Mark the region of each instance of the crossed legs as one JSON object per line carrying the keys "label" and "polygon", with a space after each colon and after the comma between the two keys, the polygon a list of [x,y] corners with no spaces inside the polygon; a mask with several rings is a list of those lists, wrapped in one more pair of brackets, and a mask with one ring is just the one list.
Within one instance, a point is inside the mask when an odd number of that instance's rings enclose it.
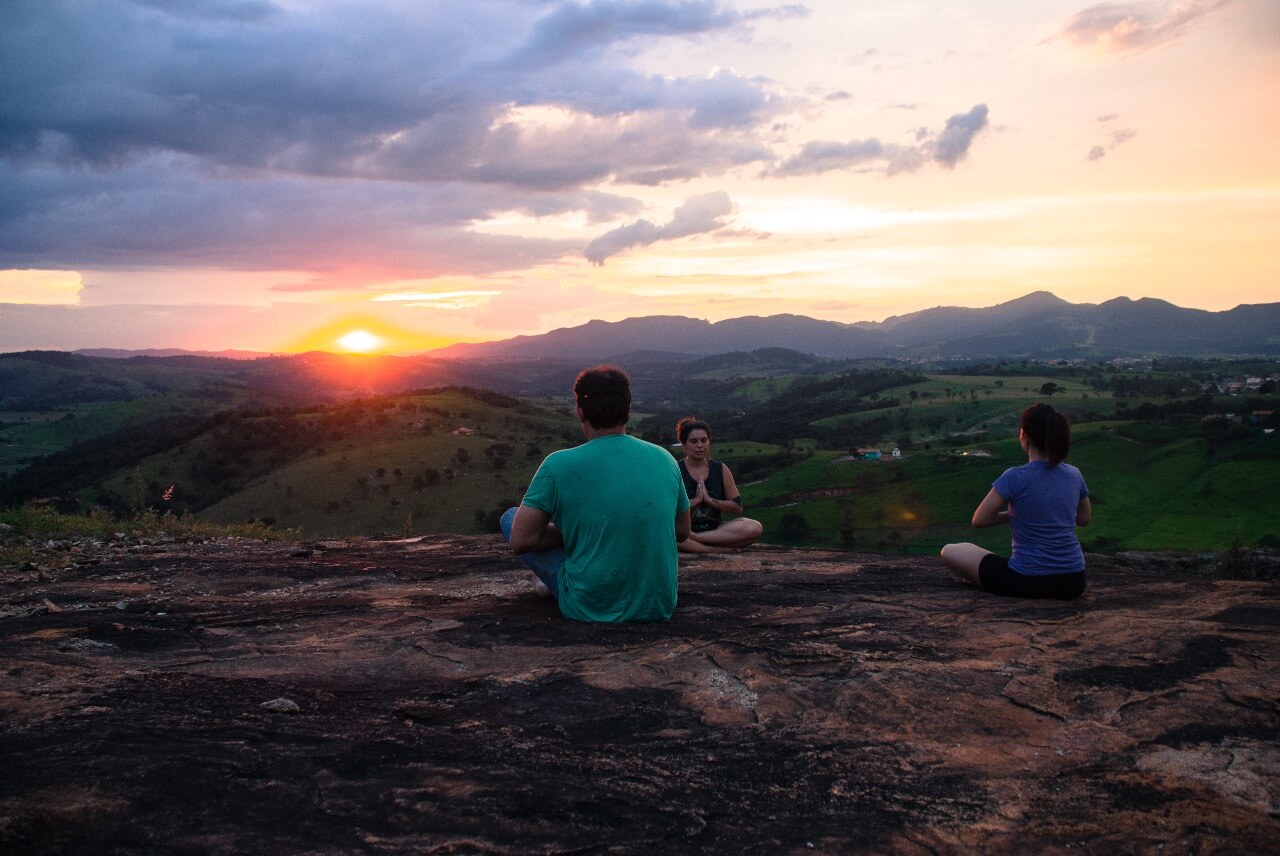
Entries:
{"label": "crossed legs", "polygon": [[[532,571],[534,588],[539,596],[545,598],[554,598],[558,596],[558,576],[565,563],[565,552],[562,547],[540,552],[533,552],[521,554],[517,557]],[[504,538],[510,543],[511,529],[518,509],[514,507],[505,511],[500,520],[501,529]]]}
{"label": "crossed legs", "polygon": [[763,526],[756,520],[744,517],[740,517],[724,522],[715,529],[702,532],[692,532],[686,540],[678,543],[678,548],[681,552],[694,553],[713,553],[746,547],[758,539],[763,532]]}
{"label": "crossed legs", "polygon": [[980,586],[980,566],[983,559],[992,552],[971,543],[963,542],[962,543],[948,544],[942,548],[941,557],[948,568],[959,578],[976,586]]}

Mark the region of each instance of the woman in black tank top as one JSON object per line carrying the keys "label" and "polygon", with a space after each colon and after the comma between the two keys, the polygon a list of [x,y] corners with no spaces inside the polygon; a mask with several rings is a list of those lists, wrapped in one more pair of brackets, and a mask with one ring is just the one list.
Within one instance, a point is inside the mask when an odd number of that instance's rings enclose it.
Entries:
{"label": "woman in black tank top", "polygon": [[[704,421],[688,417],[677,422],[676,432],[684,451],[684,459],[678,463],[691,507],[692,532],[686,540],[677,544],[680,550],[686,552],[716,552],[748,546],[763,534],[763,527],[758,521],[742,516],[742,499],[729,469],[724,463],[710,459],[710,426]],[[727,513],[736,517],[726,521],[722,516]]]}

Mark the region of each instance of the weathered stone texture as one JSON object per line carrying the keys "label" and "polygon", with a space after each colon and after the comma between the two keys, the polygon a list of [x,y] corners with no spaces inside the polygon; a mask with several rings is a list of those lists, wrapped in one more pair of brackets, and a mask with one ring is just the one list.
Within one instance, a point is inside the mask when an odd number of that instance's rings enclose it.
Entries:
{"label": "weathered stone texture", "polygon": [[563,621],[494,538],[438,537],[391,543],[173,545],[153,554],[122,554],[64,571],[8,568],[0,578],[0,853],[561,853],[576,852],[809,853],[1280,853],[1280,584],[1216,581],[1093,561],[1088,593],[1075,604],[995,598],[952,581],[934,559],[757,548],[732,556],[684,559],[678,615],[667,625],[593,626]]}

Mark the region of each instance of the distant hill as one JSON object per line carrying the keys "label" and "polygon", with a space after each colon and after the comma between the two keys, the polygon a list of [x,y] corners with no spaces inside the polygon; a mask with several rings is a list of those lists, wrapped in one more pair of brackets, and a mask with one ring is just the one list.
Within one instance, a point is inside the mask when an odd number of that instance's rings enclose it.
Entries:
{"label": "distant hill", "polygon": [[209,357],[242,360],[247,360],[276,355],[269,353],[231,349],[219,351],[195,351],[175,348],[157,349],[130,349],[98,348],[96,349],[81,349],[71,352],[81,356],[121,359],[136,357],[173,357],[188,356]]}
{"label": "distant hill", "polygon": [[39,410],[89,402],[122,401],[185,390],[231,387],[271,395],[280,406],[335,401],[355,396],[381,394],[420,388],[456,385],[506,390],[510,386],[499,382],[510,369],[445,361],[429,357],[354,357],[318,352],[281,356],[262,356],[253,360],[186,354],[172,356],[97,357],[58,351],[29,351],[0,354],[0,411]]}
{"label": "distant hill", "polygon": [[828,358],[845,359],[887,357],[903,359],[1102,358],[1159,354],[1181,356],[1280,354],[1280,303],[1245,305],[1221,312],[1182,308],[1162,300],[1118,298],[1099,304],[1073,304],[1042,291],[987,308],[938,307],[874,322],[846,324],[793,315],[753,316],[714,322],[677,316],[638,317],[616,322],[593,321],[580,326],[488,343],[460,344],[432,352],[432,356],[453,359],[513,359],[554,358],[584,361],[613,359],[636,352],[662,352],[700,356],[765,348],[789,349]]}
{"label": "distant hill", "polygon": [[459,344],[432,352],[432,356],[455,359],[482,358],[572,358],[591,360],[616,359],[629,353],[658,351],[695,357],[765,348],[779,348],[832,357],[864,357],[882,354],[887,343],[881,333],[859,329],[855,326],[794,315],[781,315],[766,317],[746,317],[715,322],[676,316],[654,316],[627,319],[619,322],[592,321],[578,327],[562,328],[539,335],[518,337],[496,342]]}

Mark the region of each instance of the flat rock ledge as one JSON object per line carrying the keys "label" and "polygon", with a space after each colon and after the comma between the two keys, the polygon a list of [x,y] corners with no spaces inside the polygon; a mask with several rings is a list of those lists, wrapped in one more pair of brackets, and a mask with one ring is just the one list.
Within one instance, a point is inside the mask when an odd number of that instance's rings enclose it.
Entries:
{"label": "flat rock ledge", "polygon": [[496,538],[441,536],[394,542],[180,544],[50,571],[29,565],[0,568],[0,847],[4,854],[479,853],[1280,853],[1280,583],[1216,580],[1095,559],[1086,596],[1073,604],[992,597],[952,581],[932,558],[757,548],[731,555],[682,559],[679,610],[669,625],[593,626],[562,620]]}

